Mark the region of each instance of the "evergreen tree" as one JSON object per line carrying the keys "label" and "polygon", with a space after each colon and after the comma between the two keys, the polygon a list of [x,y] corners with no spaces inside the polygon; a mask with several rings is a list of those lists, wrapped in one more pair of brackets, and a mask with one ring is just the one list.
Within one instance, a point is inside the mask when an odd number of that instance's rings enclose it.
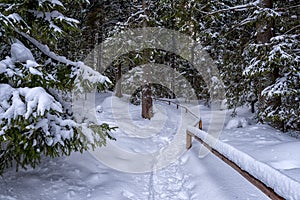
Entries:
{"label": "evergreen tree", "polygon": [[160,1],[161,5],[158,13],[162,19],[160,23],[166,27],[175,29],[191,35],[195,40],[200,41],[210,55],[217,63],[225,84],[226,88],[227,103],[230,109],[250,103],[253,113],[256,104],[256,115],[258,120],[262,122],[266,122],[282,130],[293,129],[299,129],[299,79],[299,35],[299,5],[294,1],[284,2],[267,0],[257,1],[203,1],[199,0],[191,1],[180,0],[176,1],[168,0]]}
{"label": "evergreen tree", "polygon": [[[1,145],[0,160],[0,174],[6,168],[14,165],[26,168],[27,164],[34,167],[39,163],[42,155],[53,157],[69,154],[74,151],[81,151],[98,146],[104,145],[111,129],[107,124],[98,125],[93,122],[75,120],[71,105],[71,94],[72,90],[83,92],[96,86],[103,90],[109,82],[107,78],[92,70],[81,62],[73,62],[64,57],[58,55],[49,49],[57,47],[57,42],[65,35],[76,29],[77,20],[67,17],[63,14],[66,9],[64,4],[70,1],[47,0],[49,1],[33,0],[18,1],[6,0],[0,4],[0,22],[1,48],[0,75],[0,141]],[[75,1],[80,4],[80,0]]]}
{"label": "evergreen tree", "polygon": [[255,12],[257,21],[257,32],[256,41],[249,45],[245,52],[247,59],[248,66],[244,72],[256,85],[258,96],[260,100],[258,113],[258,119],[264,122],[269,122],[274,126],[284,131],[288,129],[299,129],[300,124],[299,115],[299,100],[298,98],[300,94],[299,79],[298,75],[300,71],[299,58],[299,34],[299,16],[294,8],[298,6],[295,1],[291,1],[285,5],[269,0],[267,1],[262,1],[258,8]]}
{"label": "evergreen tree", "polygon": [[223,14],[217,25],[219,30],[217,39],[218,43],[212,45],[212,49],[216,50],[220,53],[219,66],[225,83],[227,88],[227,99],[230,107],[235,107],[243,105],[249,101],[252,105],[252,109],[254,112],[254,103],[258,100],[256,113],[257,119],[261,122],[266,122],[284,131],[288,129],[299,129],[299,101],[297,97],[299,94],[299,77],[296,75],[300,72],[299,65],[299,29],[299,16],[296,9],[300,6],[294,1],[290,1],[285,3],[268,0],[261,1],[245,1],[241,6],[239,1],[232,1],[230,2],[222,1],[222,7],[210,11],[206,13],[208,16],[213,15]]}

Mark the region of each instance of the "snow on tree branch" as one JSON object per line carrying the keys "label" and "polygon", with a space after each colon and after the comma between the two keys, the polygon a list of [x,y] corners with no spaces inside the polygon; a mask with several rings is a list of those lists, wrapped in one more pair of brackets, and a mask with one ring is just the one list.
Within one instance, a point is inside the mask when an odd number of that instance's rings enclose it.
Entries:
{"label": "snow on tree branch", "polygon": [[86,65],[82,62],[75,62],[70,60],[63,56],[60,56],[51,51],[47,46],[42,44],[34,38],[23,32],[16,30],[16,32],[25,38],[29,41],[43,53],[49,57],[50,58],[58,62],[75,67],[72,75],[75,76],[81,76],[76,79],[75,87],[78,91],[82,92],[84,91],[83,87],[84,80],[88,80],[95,89],[96,84],[104,84],[111,83],[111,82],[107,77],[102,75],[98,72]]}
{"label": "snow on tree branch", "polygon": [[217,10],[217,11],[210,12],[206,12],[200,11],[203,13],[207,15],[213,15],[219,13],[225,12],[233,10],[238,11],[244,11],[250,8],[258,7],[260,1],[254,1],[256,2],[252,2],[247,4],[235,6],[224,9]]}

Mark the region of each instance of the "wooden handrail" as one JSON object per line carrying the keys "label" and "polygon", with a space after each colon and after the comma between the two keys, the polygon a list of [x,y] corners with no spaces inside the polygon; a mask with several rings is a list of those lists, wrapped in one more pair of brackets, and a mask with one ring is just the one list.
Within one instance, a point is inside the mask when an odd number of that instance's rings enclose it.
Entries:
{"label": "wooden handrail", "polygon": [[198,119],[194,124],[193,126],[195,127],[199,126],[198,127],[201,131],[203,127],[203,123],[201,117],[199,117],[191,111],[185,106],[183,106],[170,100],[155,98],[156,97],[151,97],[155,100],[159,101],[168,102],[169,105],[173,104],[171,103],[175,104],[177,109],[180,107],[185,109],[187,113],[189,113],[193,116]]}
{"label": "wooden handrail", "polygon": [[[235,170],[251,183],[264,193],[266,195],[273,200],[284,200],[284,198],[277,194],[274,190],[266,185],[261,181],[246,171],[240,168],[237,164],[230,160],[218,151],[213,148],[210,146],[200,138],[189,131],[187,129],[186,142],[186,148],[189,149],[192,147],[192,139],[193,137],[209,150],[211,152],[216,156],[223,161],[228,165]],[[199,119],[199,117],[192,112],[185,106],[183,106],[170,100],[155,98],[154,96],[153,99],[159,101],[168,102],[169,105],[174,104],[175,104],[177,109],[180,107],[185,109],[187,113],[189,113],[193,116]],[[194,127],[198,126],[198,128],[202,130],[202,122],[201,117],[200,119],[196,124],[195,122]]]}
{"label": "wooden handrail", "polygon": [[168,102],[169,105],[174,104],[176,105],[177,109],[180,107],[184,109],[185,109],[186,113],[189,113],[196,118],[199,119],[199,117],[191,111],[190,111],[188,107],[184,106],[181,105],[177,103],[170,100],[162,99],[153,97],[153,99],[159,101]]}
{"label": "wooden handrail", "polygon": [[[266,195],[273,200],[284,200],[284,198],[279,195],[271,188],[266,185],[261,181],[246,171],[240,168],[237,164],[230,160],[225,156],[210,146],[200,138],[189,131],[187,129],[186,142],[186,148],[189,149],[192,147],[192,139],[193,137],[209,150],[211,152],[216,156],[223,161],[228,165],[235,170],[251,183],[264,193]],[[180,107],[184,109],[185,109],[186,113],[190,113],[193,116],[198,119],[200,119],[194,125],[194,127],[198,126],[198,128],[202,130],[202,122],[201,118],[200,118],[192,112],[185,106],[183,106],[170,100],[155,98],[154,96],[153,99],[159,101],[168,102],[169,105],[174,104],[175,104],[177,109]]]}
{"label": "wooden handrail", "polygon": [[192,147],[192,137],[193,137],[209,150],[211,152],[216,156],[227,164],[235,170],[265,194],[270,198],[273,200],[284,200],[284,198],[279,195],[271,188],[266,185],[261,181],[256,178],[252,175],[246,171],[240,168],[237,164],[230,160],[218,151],[213,148],[208,144],[205,142],[200,138],[189,131],[187,130],[187,138],[186,148],[189,149]]}

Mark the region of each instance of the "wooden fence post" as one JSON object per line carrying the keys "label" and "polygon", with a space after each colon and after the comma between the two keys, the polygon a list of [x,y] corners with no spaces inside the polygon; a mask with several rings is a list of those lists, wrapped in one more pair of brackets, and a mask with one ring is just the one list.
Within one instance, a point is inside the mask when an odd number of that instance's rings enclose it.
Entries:
{"label": "wooden fence post", "polygon": [[187,130],[186,135],[186,149],[190,149],[192,146],[192,136]]}
{"label": "wooden fence post", "polygon": [[201,126],[203,126],[202,123],[202,119],[200,117],[199,124],[199,128],[201,131],[203,127]]}

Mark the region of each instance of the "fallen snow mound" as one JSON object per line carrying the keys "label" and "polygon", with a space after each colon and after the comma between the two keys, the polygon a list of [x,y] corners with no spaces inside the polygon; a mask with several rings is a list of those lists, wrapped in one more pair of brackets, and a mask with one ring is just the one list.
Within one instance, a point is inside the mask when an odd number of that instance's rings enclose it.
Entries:
{"label": "fallen snow mound", "polygon": [[241,128],[247,127],[250,123],[249,122],[246,118],[242,117],[236,117],[238,118],[234,118],[230,119],[225,128],[226,129]]}

